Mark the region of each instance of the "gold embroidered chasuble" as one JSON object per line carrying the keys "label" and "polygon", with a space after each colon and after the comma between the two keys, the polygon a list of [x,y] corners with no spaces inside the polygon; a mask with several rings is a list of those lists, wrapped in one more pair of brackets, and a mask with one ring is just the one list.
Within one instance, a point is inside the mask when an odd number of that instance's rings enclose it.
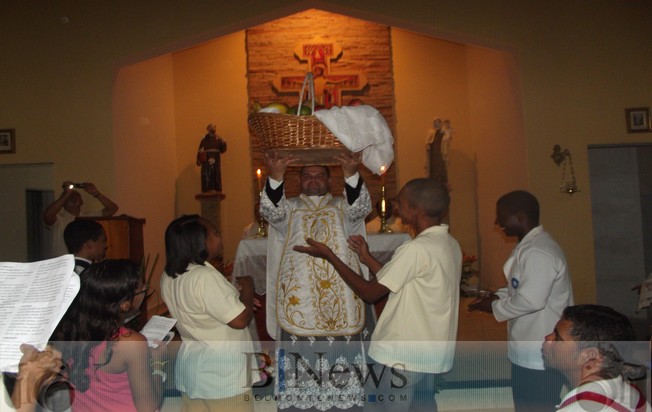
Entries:
{"label": "gold embroidered chasuble", "polygon": [[364,184],[359,197],[352,206],[342,197],[334,197],[329,194],[311,197],[303,195],[288,199],[283,198],[276,208],[265,195],[261,204],[261,212],[268,220],[271,228],[268,241],[268,295],[267,299],[268,331],[275,338],[277,325],[290,334],[298,336],[349,336],[361,331],[365,323],[364,302],[356,296],[327,261],[294,251],[292,246],[304,244],[307,237],[326,244],[349,266],[366,277],[367,272],[355,253],[348,248],[347,237],[353,234],[364,234],[364,219],[371,207],[368,192]]}

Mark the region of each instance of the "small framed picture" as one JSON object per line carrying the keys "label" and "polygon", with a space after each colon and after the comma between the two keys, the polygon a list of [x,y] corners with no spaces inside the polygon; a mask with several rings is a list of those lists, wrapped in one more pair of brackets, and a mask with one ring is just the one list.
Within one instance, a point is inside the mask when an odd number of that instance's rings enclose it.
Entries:
{"label": "small framed picture", "polygon": [[629,108],[625,109],[626,115],[627,133],[634,133],[649,132],[651,131],[650,120],[650,112],[649,107],[642,107],[640,108]]}
{"label": "small framed picture", "polygon": [[7,154],[16,152],[15,141],[15,129],[0,129],[0,154]]}

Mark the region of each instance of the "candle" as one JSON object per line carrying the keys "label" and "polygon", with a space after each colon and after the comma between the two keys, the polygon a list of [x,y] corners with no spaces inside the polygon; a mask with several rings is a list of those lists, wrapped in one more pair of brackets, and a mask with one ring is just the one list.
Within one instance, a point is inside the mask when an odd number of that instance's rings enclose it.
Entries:
{"label": "candle", "polygon": [[256,174],[257,174],[258,184],[259,192],[262,192],[262,184],[261,180],[262,174],[261,169],[257,169]]}
{"label": "candle", "polygon": [[384,165],[380,167],[381,177],[381,184],[384,185],[385,183],[385,171],[386,169]]}

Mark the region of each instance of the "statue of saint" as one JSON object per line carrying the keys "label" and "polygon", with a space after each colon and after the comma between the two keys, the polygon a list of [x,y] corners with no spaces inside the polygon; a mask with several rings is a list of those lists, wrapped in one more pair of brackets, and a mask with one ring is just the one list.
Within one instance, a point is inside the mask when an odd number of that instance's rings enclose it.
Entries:
{"label": "statue of saint", "polygon": [[429,130],[428,136],[426,140],[427,164],[427,177],[441,182],[448,185],[448,178],[447,169],[449,160],[448,155],[450,142],[453,130],[450,126],[450,121],[439,118],[435,118],[433,122],[433,128]]}
{"label": "statue of saint", "polygon": [[209,192],[213,191],[222,192],[221,173],[221,168],[220,155],[226,151],[227,147],[226,141],[216,134],[216,128],[214,124],[210,124],[206,127],[208,132],[201,141],[199,147],[197,154],[196,164],[201,167],[201,188],[202,192]]}

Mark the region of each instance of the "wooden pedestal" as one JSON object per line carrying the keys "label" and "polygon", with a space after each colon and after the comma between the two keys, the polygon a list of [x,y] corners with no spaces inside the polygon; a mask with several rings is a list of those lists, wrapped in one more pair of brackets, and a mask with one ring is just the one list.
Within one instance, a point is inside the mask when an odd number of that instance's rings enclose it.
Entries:
{"label": "wooden pedestal", "polygon": [[217,230],[221,233],[221,201],[225,200],[225,195],[220,192],[209,192],[197,194],[194,198],[201,202],[201,215],[202,217],[211,221],[217,226]]}

